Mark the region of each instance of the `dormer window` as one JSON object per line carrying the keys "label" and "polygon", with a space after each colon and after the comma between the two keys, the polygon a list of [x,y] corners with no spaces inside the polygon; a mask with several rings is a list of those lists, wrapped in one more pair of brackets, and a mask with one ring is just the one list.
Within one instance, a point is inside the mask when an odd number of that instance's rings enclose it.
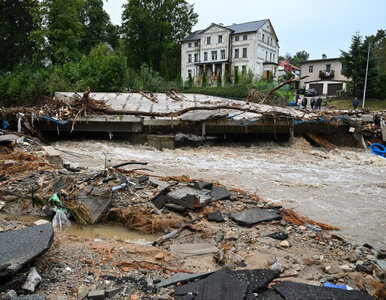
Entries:
{"label": "dormer window", "polygon": [[248,39],[248,35],[243,35],[243,40],[247,40]]}
{"label": "dormer window", "polygon": [[189,49],[190,48],[192,47],[192,43],[190,41],[188,44]]}

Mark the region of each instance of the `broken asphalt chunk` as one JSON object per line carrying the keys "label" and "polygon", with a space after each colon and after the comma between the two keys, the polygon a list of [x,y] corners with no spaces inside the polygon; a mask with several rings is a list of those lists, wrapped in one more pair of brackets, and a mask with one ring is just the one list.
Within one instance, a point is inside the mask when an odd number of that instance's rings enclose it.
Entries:
{"label": "broken asphalt chunk", "polygon": [[201,279],[206,277],[213,273],[214,272],[207,272],[205,273],[198,274],[182,273],[178,273],[174,274],[168,278],[158,283],[157,285],[159,288],[166,287],[171,285],[175,285],[180,282],[181,283],[186,283],[192,281],[196,279]]}
{"label": "broken asphalt chunk", "polygon": [[220,210],[215,210],[215,211],[208,213],[206,216],[208,220],[208,221],[223,222],[224,220],[223,216]]}
{"label": "broken asphalt chunk", "polygon": [[302,300],[311,300],[328,299],[351,300],[373,300],[375,299],[371,296],[362,292],[353,290],[345,290],[333,288],[323,287],[311,285],[300,283],[285,281],[286,282],[281,282],[273,286],[274,290],[287,300],[293,299]]}
{"label": "broken asphalt chunk", "polygon": [[91,222],[94,223],[98,222],[102,215],[108,208],[111,204],[112,200],[107,189],[95,187],[87,187],[92,189],[88,194],[86,190],[83,190],[79,193],[77,201],[78,204],[83,204],[87,208]]}
{"label": "broken asphalt chunk", "polygon": [[242,226],[246,226],[249,227],[262,222],[267,222],[281,219],[281,215],[276,212],[278,211],[271,211],[266,209],[256,208],[251,208],[253,209],[248,209],[243,211],[232,213],[229,214],[229,218],[233,220],[238,224]]}
{"label": "broken asphalt chunk", "polygon": [[166,203],[170,202],[170,200],[169,196],[165,195],[159,195],[159,196],[154,198],[151,200],[154,205],[155,205],[157,209],[162,209]]}
{"label": "broken asphalt chunk", "polygon": [[213,184],[208,182],[198,181],[200,180],[194,180],[194,181],[188,184],[188,186],[199,190],[206,189],[210,190],[212,188]]}
{"label": "broken asphalt chunk", "polygon": [[187,209],[187,207],[179,205],[172,203],[166,203],[164,206],[164,208],[168,209],[168,210],[176,212],[180,212],[182,213],[186,211]]}
{"label": "broken asphalt chunk", "polygon": [[280,277],[280,271],[273,270],[267,269],[255,269],[251,270],[245,270],[229,271],[231,275],[249,284],[249,290],[254,293],[259,293],[264,290],[265,290],[269,283],[274,279]]}
{"label": "broken asphalt chunk", "polygon": [[184,296],[190,295],[194,295],[196,297],[190,298],[196,300],[203,300],[207,299],[216,300],[224,300],[228,299],[237,300],[243,300],[247,297],[248,291],[248,283],[241,281],[227,273],[225,270],[220,270],[211,275],[204,279],[191,283],[182,285],[175,288],[175,299],[189,299]]}
{"label": "broken asphalt chunk", "polygon": [[51,223],[25,228],[18,230],[0,233],[0,266],[10,264],[10,265],[6,267],[8,272],[16,272],[24,265],[32,261],[36,258],[44,254],[50,247],[52,243],[54,234],[53,228]]}
{"label": "broken asphalt chunk", "polygon": [[228,199],[230,198],[231,194],[225,187],[215,186],[214,185],[211,189],[211,190],[210,194],[213,201]]}

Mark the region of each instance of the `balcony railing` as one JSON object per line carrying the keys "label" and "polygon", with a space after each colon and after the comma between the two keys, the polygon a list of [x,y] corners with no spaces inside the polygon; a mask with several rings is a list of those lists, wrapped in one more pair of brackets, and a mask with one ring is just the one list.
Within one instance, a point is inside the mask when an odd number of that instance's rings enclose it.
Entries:
{"label": "balcony railing", "polygon": [[332,79],[334,77],[335,73],[335,71],[333,70],[327,71],[326,69],[325,71],[321,70],[319,72],[319,77],[322,79]]}

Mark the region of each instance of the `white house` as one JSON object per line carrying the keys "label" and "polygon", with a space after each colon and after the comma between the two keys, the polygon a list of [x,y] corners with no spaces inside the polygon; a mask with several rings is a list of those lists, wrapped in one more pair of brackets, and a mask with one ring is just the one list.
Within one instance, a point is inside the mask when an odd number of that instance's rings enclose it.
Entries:
{"label": "white house", "polygon": [[191,34],[182,42],[181,53],[181,75],[184,81],[188,80],[190,73],[193,78],[197,79],[202,77],[203,72],[207,73],[208,78],[216,79],[219,73],[221,74],[223,83],[225,72],[229,72],[233,77],[236,71],[247,73],[250,69],[257,78],[267,78],[271,76],[277,81],[279,47],[278,40],[270,20],[263,20],[225,26],[212,23],[207,29],[195,31]]}

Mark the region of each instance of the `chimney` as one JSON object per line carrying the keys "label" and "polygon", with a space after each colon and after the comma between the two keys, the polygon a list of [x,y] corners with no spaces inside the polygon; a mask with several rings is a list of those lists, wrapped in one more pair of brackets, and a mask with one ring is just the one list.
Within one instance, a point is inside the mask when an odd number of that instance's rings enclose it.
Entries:
{"label": "chimney", "polygon": [[326,54],[322,54],[322,58],[323,60],[327,58],[327,55]]}

